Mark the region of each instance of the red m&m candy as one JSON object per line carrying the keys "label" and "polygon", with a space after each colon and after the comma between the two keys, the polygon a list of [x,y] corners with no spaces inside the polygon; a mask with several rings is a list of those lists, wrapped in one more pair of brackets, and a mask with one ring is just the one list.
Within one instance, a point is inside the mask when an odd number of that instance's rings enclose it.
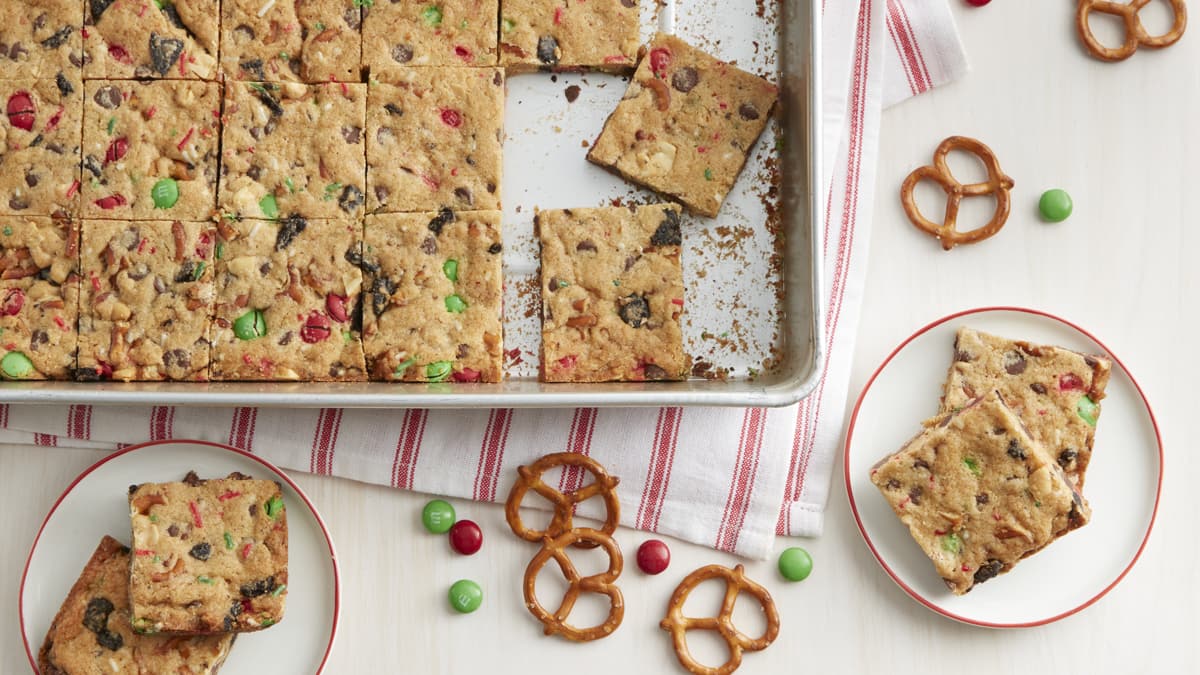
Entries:
{"label": "red m&m candy", "polygon": [[662,540],[650,539],[641,544],[637,552],[637,565],[645,574],[656,575],[662,572],[670,565],[670,550]]}
{"label": "red m&m candy", "polygon": [[967,3],[975,7],[981,7],[989,4],[991,0],[967,0]]}
{"label": "red m&m candy", "polygon": [[470,520],[460,520],[453,525],[449,532],[450,544],[455,551],[464,555],[472,555],[480,550],[482,543],[482,532],[478,525]]}

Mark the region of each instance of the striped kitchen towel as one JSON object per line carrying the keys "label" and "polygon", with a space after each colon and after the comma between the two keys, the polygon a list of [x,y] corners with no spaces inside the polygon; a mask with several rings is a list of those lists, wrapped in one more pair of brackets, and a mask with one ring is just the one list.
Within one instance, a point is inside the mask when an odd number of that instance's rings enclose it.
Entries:
{"label": "striped kitchen towel", "polygon": [[[104,448],[165,438],[192,438],[231,444],[249,450],[285,468],[482,501],[504,500],[519,465],[547,453],[567,450],[591,455],[621,479],[622,523],[754,558],[770,555],[775,535],[819,535],[846,413],[847,389],[866,268],[880,114],[884,103],[917,94],[964,71],[965,61],[945,0],[843,0],[825,5],[823,10],[825,207],[823,235],[828,309],[826,313],[827,360],[816,392],[796,406],[772,410],[691,408],[437,411],[237,409],[0,405],[0,442]],[[555,478],[562,489],[577,487],[588,478],[570,470]],[[597,516],[597,505],[584,503],[579,514]]]}

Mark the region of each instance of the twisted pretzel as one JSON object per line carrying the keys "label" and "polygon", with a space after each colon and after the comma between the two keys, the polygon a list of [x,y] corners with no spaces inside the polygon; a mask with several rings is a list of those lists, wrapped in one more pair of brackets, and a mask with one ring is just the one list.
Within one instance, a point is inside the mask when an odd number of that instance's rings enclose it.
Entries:
{"label": "twisted pretzel", "polygon": [[[1141,21],[1140,12],[1152,0],[1132,0],[1128,2],[1115,2],[1108,0],[1079,0],[1076,18],[1077,29],[1082,40],[1090,53],[1097,58],[1112,62],[1121,61],[1133,55],[1139,46],[1145,46],[1151,48],[1162,48],[1172,45],[1182,37],[1187,23],[1187,12],[1184,0],[1170,0],[1174,15],[1174,23],[1168,32],[1159,36],[1150,36]],[[1125,41],[1118,47],[1108,47],[1100,43],[1091,30],[1088,19],[1092,11],[1117,16],[1123,21],[1125,32]]]}
{"label": "twisted pretzel", "polygon": [[[564,452],[544,456],[529,466],[520,466],[518,470],[519,476],[506,501],[506,519],[515,535],[528,541],[537,543],[547,538],[556,538],[572,529],[573,512],[576,504],[595,496],[602,496],[606,506],[606,520],[600,531],[610,536],[615,530],[619,521],[619,502],[615,490],[620,479],[609,475],[601,465],[587,456],[577,453]],[[579,489],[565,493],[545,484],[541,477],[545,471],[556,466],[580,466],[594,476],[593,482]],[[518,510],[529,489],[548,500],[554,507],[554,514],[549,525],[542,531],[526,528]]]}
{"label": "twisted pretzel", "polygon": [[[667,615],[659,626],[672,634],[675,652],[681,665],[695,675],[728,675],[740,667],[743,651],[760,651],[770,645],[778,635],[780,624],[779,614],[769,592],[763,587],[745,576],[743,566],[739,564],[733,570],[716,564],[696,569],[682,581],[670,598]],[[683,616],[682,609],[687,597],[701,583],[712,578],[723,578],[726,584],[726,591],[718,617],[692,618]],[[686,632],[693,629],[717,631],[727,645],[731,656],[725,663],[717,667],[706,666],[695,660],[687,646]],[[757,599],[766,615],[767,625],[764,635],[757,639],[744,635],[733,625],[732,616],[737,596],[744,592]]]}
{"label": "twisted pretzel", "polygon": [[[541,549],[530,562],[524,575],[524,597],[527,608],[545,627],[545,635],[559,634],[572,641],[583,642],[599,639],[610,635],[621,623],[624,613],[623,597],[619,588],[613,585],[623,569],[623,557],[614,539],[602,532],[587,527],[569,531],[554,539],[545,536]],[[569,585],[559,608],[551,614],[538,600],[535,589],[537,575],[550,559],[555,560]],[[603,623],[594,627],[581,628],[565,623],[581,593],[594,593],[609,596],[611,610]],[[566,553],[566,549],[581,542],[604,548],[610,559],[608,570],[598,574],[582,577]]]}
{"label": "twisted pretzel", "polygon": [[[989,147],[975,139],[959,136],[953,136],[943,140],[934,153],[933,164],[920,167],[908,175],[901,188],[901,201],[910,221],[918,228],[941,240],[943,249],[948,251],[958,244],[969,244],[986,239],[1000,230],[1007,220],[1011,206],[1010,192],[1015,182],[1002,172],[996,157]],[[982,227],[964,232],[955,229],[960,204],[963,197],[982,196],[995,193],[997,205],[992,220]],[[938,184],[948,196],[943,223],[932,222],[921,213],[914,200],[914,189],[921,180],[930,180]],[[982,160],[987,170],[988,177],[985,183],[962,184],[952,174],[947,163],[947,154],[956,149],[972,153]]]}

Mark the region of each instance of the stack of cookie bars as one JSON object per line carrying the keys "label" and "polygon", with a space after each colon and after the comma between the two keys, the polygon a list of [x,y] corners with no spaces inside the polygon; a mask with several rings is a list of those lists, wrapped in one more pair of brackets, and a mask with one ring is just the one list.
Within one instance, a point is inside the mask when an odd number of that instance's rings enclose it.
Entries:
{"label": "stack of cookie bars", "polygon": [[[542,0],[25,0],[4,0],[0,33],[0,88],[7,111],[0,127],[0,375],[7,379],[422,381],[497,382],[503,377],[501,186],[505,73],[564,67],[629,73],[638,61],[638,0],[604,0],[566,5]],[[752,118],[739,107],[740,120],[753,130],[730,171],[722,170],[714,189],[727,191],[774,104],[774,86]],[[617,155],[589,159],[654,187],[651,176]],[[691,66],[671,81],[681,101],[697,82]],[[671,358],[684,360],[669,379],[686,375],[686,361],[676,334]],[[699,213],[716,212],[722,194],[705,196]],[[659,109],[670,93],[661,82],[650,88]],[[632,379],[647,379],[644,362]]]}

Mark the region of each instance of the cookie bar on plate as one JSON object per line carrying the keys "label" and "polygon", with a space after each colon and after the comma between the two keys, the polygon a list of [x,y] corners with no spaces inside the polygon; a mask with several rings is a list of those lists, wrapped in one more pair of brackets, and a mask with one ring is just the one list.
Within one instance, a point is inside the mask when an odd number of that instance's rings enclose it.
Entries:
{"label": "cookie bar on plate", "polygon": [[545,210],[534,216],[541,243],[542,327],[542,380],[549,382],[587,382],[685,379],[691,366],[683,350],[680,320],[685,302],[679,251],[681,247],[680,212],[678,205],[651,205],[631,209],[622,207]]}
{"label": "cookie bar on plate", "polygon": [[1041,444],[1033,438],[997,393],[990,391],[940,419],[872,469],[870,477],[953,593],[963,595],[977,585],[1011,569],[1016,563],[1090,520],[1090,507]]}
{"label": "cookie bar on plate", "polygon": [[495,65],[497,61],[497,26],[498,0],[444,0],[440,2],[389,2],[373,3],[364,9],[363,24],[363,63],[370,68],[373,77],[384,77],[390,71],[396,71],[411,66],[482,66]]}
{"label": "cookie bar on plate", "polygon": [[81,29],[84,3],[79,0],[25,0],[21,2],[9,2],[0,8],[0,79],[53,79],[61,73],[74,81],[80,78],[83,58]]}
{"label": "cookie bar on plate", "polygon": [[79,222],[70,218],[0,216],[0,376],[4,379],[70,379],[76,360],[79,283],[78,266]]}
{"label": "cookie bar on plate", "polygon": [[304,2],[265,0],[223,0],[221,4],[221,68],[232,79],[256,81],[355,82],[360,80],[362,20],[360,6],[370,4],[359,0],[308,0]]}
{"label": "cookie bar on plate", "polygon": [[79,214],[81,121],[83,109],[83,87],[79,78],[62,75],[53,79],[0,81],[0,100],[6,107],[6,114],[0,117],[0,214],[36,215]]}
{"label": "cookie bar on plate", "polygon": [[585,68],[608,71],[627,71],[634,66],[639,42],[639,0],[591,0],[587,2],[561,2],[554,0],[501,0],[500,23],[500,61],[503,66],[517,72],[541,69],[570,69]]}
{"label": "cookie bar on plate", "polygon": [[1096,426],[1112,363],[1106,358],[1076,352],[1058,347],[1038,345],[997,337],[964,326],[957,333],[954,350],[954,360],[943,388],[941,413],[945,414],[966,405],[970,400],[990,390],[997,390],[1021,419],[1033,437],[1043,444],[1076,487],[1082,489],[1086,470],[1091,457]]}
{"label": "cookie bar on plate", "polygon": [[86,0],[83,39],[86,56],[82,72],[87,79],[190,79],[213,80],[217,78],[218,28],[219,17],[218,0],[178,0],[155,2],[148,0]]}

